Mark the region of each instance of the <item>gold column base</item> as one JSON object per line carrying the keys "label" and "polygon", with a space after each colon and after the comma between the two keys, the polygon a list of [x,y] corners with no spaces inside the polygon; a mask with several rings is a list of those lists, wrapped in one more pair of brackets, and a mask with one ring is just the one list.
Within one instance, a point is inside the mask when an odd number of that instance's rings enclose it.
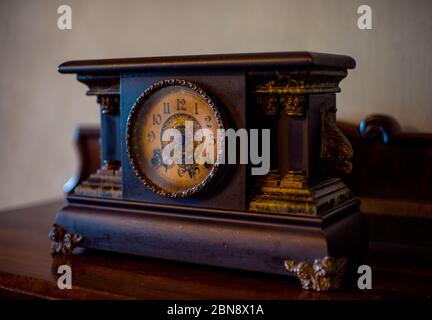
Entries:
{"label": "gold column base", "polygon": [[318,215],[352,198],[351,197],[350,191],[340,178],[336,178],[325,181],[309,187],[303,171],[289,171],[283,178],[276,172],[271,172],[267,175],[262,180],[257,182],[256,189],[256,193],[251,199],[249,206],[249,211],[276,213],[306,215]]}
{"label": "gold column base", "polygon": [[91,175],[88,179],[79,184],[75,189],[73,193],[74,195],[91,196],[113,198],[119,198],[122,196],[121,173],[121,169],[118,165],[114,165],[110,162],[108,162],[100,169],[98,169],[96,173]]}

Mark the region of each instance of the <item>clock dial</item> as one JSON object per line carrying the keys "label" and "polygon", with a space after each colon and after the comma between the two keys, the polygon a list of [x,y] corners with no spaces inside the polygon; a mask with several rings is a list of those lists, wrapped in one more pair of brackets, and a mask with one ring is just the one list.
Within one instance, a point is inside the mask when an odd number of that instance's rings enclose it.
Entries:
{"label": "clock dial", "polygon": [[[138,98],[129,115],[127,130],[127,147],[130,160],[135,172],[142,182],[155,192],[162,195],[172,197],[186,197],[198,191],[204,187],[213,179],[218,168],[222,150],[219,150],[216,142],[217,130],[224,128],[219,111],[210,97],[201,89],[192,83],[182,80],[164,80],[156,83],[151,86]],[[171,164],[163,158],[163,149],[169,147],[171,151],[174,145],[181,148],[181,159]],[[191,147],[194,151],[207,140],[211,139],[214,146],[212,150],[214,161],[203,162],[209,149],[195,153],[195,158],[190,151]],[[186,139],[186,135],[193,138],[199,129],[207,129],[207,136],[197,141]],[[162,138],[168,129],[176,129],[179,134],[180,140],[169,136]],[[190,141],[189,146],[186,141]]]}

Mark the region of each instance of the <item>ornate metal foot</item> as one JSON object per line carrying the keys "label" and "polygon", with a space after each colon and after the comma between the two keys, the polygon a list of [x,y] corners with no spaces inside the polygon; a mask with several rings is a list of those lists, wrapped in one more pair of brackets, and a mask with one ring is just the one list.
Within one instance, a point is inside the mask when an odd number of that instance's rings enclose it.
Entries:
{"label": "ornate metal foot", "polygon": [[327,256],[322,259],[316,259],[312,265],[307,262],[297,262],[290,260],[286,260],[284,263],[286,269],[298,277],[304,290],[326,291],[332,289],[338,289],[342,283],[342,279],[347,259],[342,257],[343,258],[335,259]]}
{"label": "ornate metal foot", "polygon": [[67,255],[71,254],[75,247],[83,240],[82,236],[69,233],[64,229],[58,225],[54,224],[49,234],[49,238],[50,238],[52,242],[51,246],[53,254],[58,254]]}

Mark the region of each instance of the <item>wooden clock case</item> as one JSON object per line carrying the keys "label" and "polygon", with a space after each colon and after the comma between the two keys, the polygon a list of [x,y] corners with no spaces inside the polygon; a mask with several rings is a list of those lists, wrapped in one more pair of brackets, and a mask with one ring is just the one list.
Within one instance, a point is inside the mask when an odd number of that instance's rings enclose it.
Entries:
{"label": "wooden clock case", "polygon": [[[59,211],[50,235],[54,253],[69,255],[76,246],[193,263],[285,275],[297,275],[304,289],[325,290],[339,287],[345,269],[358,263],[367,248],[366,224],[359,210],[359,201],[351,197],[348,189],[337,176],[351,170],[352,147],[335,125],[335,93],[340,91],[339,83],[355,65],[355,61],[347,56],[302,52],[281,53],[243,54],[150,58],[81,61],[66,62],[59,67],[59,72],[77,74],[77,79],[88,86],[88,95],[96,95],[101,108],[101,168],[87,179],[76,185],[66,197],[66,205]],[[272,133],[271,146],[271,171],[264,177],[251,176],[249,167],[245,165],[230,165],[213,187],[189,198],[177,199],[162,197],[147,189],[137,177],[131,167],[125,147],[125,133],[128,114],[137,97],[153,83],[165,79],[183,79],[197,84],[215,99],[228,118],[229,128],[270,128]]]}

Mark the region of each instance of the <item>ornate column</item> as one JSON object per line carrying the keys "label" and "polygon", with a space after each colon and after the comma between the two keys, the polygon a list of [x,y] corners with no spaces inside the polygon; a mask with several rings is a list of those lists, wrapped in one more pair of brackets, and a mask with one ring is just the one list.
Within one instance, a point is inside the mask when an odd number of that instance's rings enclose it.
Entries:
{"label": "ornate column", "polygon": [[101,164],[102,168],[114,170],[120,169],[120,128],[119,124],[120,108],[120,97],[116,93],[115,95],[111,94],[109,95],[101,94],[97,96],[97,101],[100,105],[101,123],[100,130],[101,140],[100,144],[101,150]]}
{"label": "ornate column", "polygon": [[78,75],[77,79],[87,85],[89,88],[86,95],[93,95],[97,96],[97,102],[100,106],[100,154],[101,164],[100,168],[85,181],[78,185],[73,192],[74,194],[92,196],[116,198],[121,197],[122,192],[121,187],[120,123],[120,100],[119,77],[107,75],[98,76]]}
{"label": "ornate column", "polygon": [[349,173],[351,169],[352,149],[348,141],[336,126],[335,121],[335,93],[340,91],[338,84],[347,75],[347,71],[343,69],[327,69],[317,68],[270,73],[253,73],[254,82],[251,89],[253,94],[256,98],[256,107],[262,108],[264,114],[268,117],[270,124],[270,129],[274,131],[271,148],[272,170],[265,178],[257,179],[256,191],[250,200],[249,209],[253,211],[309,215],[319,215],[351,198],[350,191],[341,180],[337,177],[340,172]]}

